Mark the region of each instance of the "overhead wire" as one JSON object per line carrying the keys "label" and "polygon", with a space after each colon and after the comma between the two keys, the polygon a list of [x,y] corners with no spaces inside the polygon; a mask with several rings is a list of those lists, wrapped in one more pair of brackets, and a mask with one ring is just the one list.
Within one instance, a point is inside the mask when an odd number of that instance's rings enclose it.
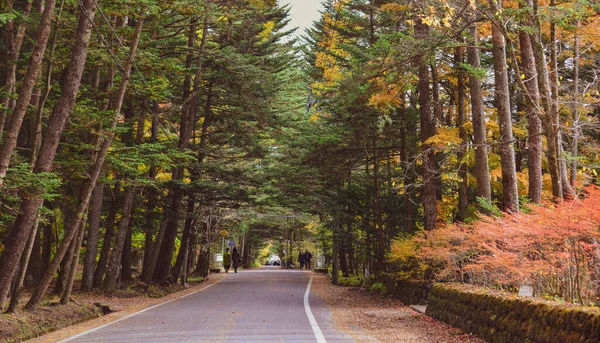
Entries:
{"label": "overhead wire", "polygon": [[[143,95],[138,92],[136,83],[132,78],[127,76],[124,66],[120,63],[118,58],[112,50],[110,45],[94,21],[89,16],[80,1],[79,5],[80,9],[91,24],[96,34],[106,49],[109,55],[120,71],[123,77],[124,77],[128,80],[135,95],[143,99]],[[145,101],[142,102],[144,107],[150,112],[148,113],[156,114],[160,113],[156,101],[153,100],[153,107],[149,106]],[[146,86],[146,82],[129,53],[125,51],[129,60],[135,68],[141,78],[142,83]],[[117,39],[124,51],[126,49],[109,22],[105,20],[105,22],[109,27]],[[169,136],[170,134],[162,123],[158,120],[159,127],[164,135]],[[92,0],[98,10],[102,15],[104,17],[103,13],[96,0]]]}
{"label": "overhead wire", "polygon": [[135,62],[132,57],[129,53],[114,29],[108,20],[108,19],[100,7],[97,1],[98,0],[92,0],[97,9],[104,21],[107,25],[115,38],[126,55],[129,61],[132,65],[142,80],[144,82],[145,82],[145,78],[144,77],[139,70]]}

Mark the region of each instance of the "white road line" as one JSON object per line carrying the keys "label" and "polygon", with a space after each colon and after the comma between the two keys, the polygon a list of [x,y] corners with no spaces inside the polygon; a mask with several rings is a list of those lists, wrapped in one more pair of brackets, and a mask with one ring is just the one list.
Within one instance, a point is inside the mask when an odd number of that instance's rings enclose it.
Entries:
{"label": "white road line", "polygon": [[313,279],[311,275],[306,291],[304,295],[304,307],[308,318],[315,336],[317,343],[327,343],[327,342],[314,316],[310,308],[309,299],[310,290]]}
{"label": "white road line", "polygon": [[170,303],[174,301],[179,300],[192,295],[203,291],[213,286],[219,282],[216,282],[212,284],[205,287],[201,289],[185,295],[147,308],[126,316],[118,319],[97,327],[81,333],[75,335],[67,338],[58,342],[59,343],[68,342],[75,339],[83,336],[90,333],[94,332],[132,317],[142,313],[161,306]]}

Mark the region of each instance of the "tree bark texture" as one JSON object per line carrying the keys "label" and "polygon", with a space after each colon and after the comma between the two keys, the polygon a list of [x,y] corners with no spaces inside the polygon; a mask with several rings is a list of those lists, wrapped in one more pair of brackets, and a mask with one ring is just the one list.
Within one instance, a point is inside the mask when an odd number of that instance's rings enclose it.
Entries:
{"label": "tree bark texture", "polygon": [[459,134],[461,141],[461,146],[456,157],[459,164],[458,173],[460,180],[458,199],[459,199],[457,220],[463,221],[466,219],[468,211],[468,197],[467,164],[463,161],[465,156],[468,142],[466,131],[464,127],[465,121],[465,89],[464,91],[465,77],[464,72],[459,65],[464,62],[463,50],[462,46],[455,48],[455,64],[457,67],[457,120],[456,124],[459,129]]}
{"label": "tree bark texture", "polygon": [[133,223],[133,209],[129,221],[124,245],[122,250],[120,276],[122,281],[131,281],[134,279],[132,271],[132,245]]}
{"label": "tree bark texture", "polygon": [[[482,83],[475,75],[470,75],[469,80],[470,96],[472,113],[473,133],[473,138],[475,146],[475,152],[477,188],[477,196],[491,201],[491,188],[489,168],[487,138]],[[472,47],[467,48],[467,55],[468,63],[474,68],[481,68],[481,60],[479,48],[478,32],[477,25],[473,24],[470,30],[474,40]]]}
{"label": "tree bark texture", "polygon": [[[435,119],[431,112],[430,87],[429,67],[423,56],[419,61],[418,70],[419,107],[421,130],[421,140],[422,146],[421,150],[423,163],[422,168],[422,175],[423,183],[421,192],[424,211],[424,230],[434,230],[437,219],[436,188],[436,168],[435,155],[432,145],[425,143],[428,139],[436,134],[436,128]],[[415,35],[419,37],[427,37],[428,27],[419,20],[415,27]]]}
{"label": "tree bark texture", "polygon": [[528,130],[529,136],[527,141],[528,147],[528,170],[529,182],[528,195],[530,200],[534,203],[540,203],[542,194],[542,145],[540,111],[540,99],[535,58],[532,43],[532,37],[526,31],[519,31],[522,70],[525,80],[524,82],[528,96],[526,96],[527,102],[527,112]]}
{"label": "tree bark texture", "polygon": [[[32,51],[26,73],[19,89],[19,93],[14,110],[8,121],[7,128],[0,147],[0,187],[1,187],[10,163],[11,157],[17,143],[17,138],[30,101],[38,77],[42,66],[43,59],[51,29],[51,22],[56,4],[56,0],[47,0],[40,22],[37,34],[37,39]],[[11,53],[9,58],[15,58],[12,68],[16,68],[16,59],[17,51]],[[12,47],[16,50],[15,43]],[[2,134],[2,130],[0,130],[0,137]]]}
{"label": "tree bark texture", "polygon": [[579,126],[580,122],[579,103],[580,92],[579,88],[580,68],[580,54],[581,56],[580,48],[581,42],[579,29],[580,23],[578,19],[575,26],[575,32],[573,52],[574,56],[573,65],[573,86],[572,103],[573,101],[572,110],[572,135],[573,135],[571,147],[571,154],[572,159],[570,167],[570,183],[573,188],[576,188],[578,163],[577,159],[578,153],[578,148],[580,132]]}
{"label": "tree bark texture", "polygon": [[[145,13],[145,7],[141,6],[141,18],[137,21],[129,52],[131,59],[127,59],[124,69],[124,73],[116,98],[113,109],[114,113],[108,133],[101,143],[95,160],[88,174],[90,179],[85,182],[80,197],[76,213],[72,224],[71,225],[74,230],[69,230],[69,236],[65,235],[63,242],[57,251],[55,258],[62,259],[64,255],[62,248],[72,240],[77,228],[83,228],[83,222],[86,215],[93,190],[95,187],[97,180],[103,169],[105,159],[114,137],[114,133],[120,117],[120,112],[127,87],[128,82],[133,64],[132,60],[135,56],[143,22],[143,16]],[[34,293],[28,304],[29,307],[37,305],[45,292],[44,287],[48,286],[51,279],[51,273],[55,273],[56,264],[51,263],[38,288]],[[76,250],[80,248],[77,245]]]}
{"label": "tree bark texture", "polygon": [[159,257],[160,252],[165,235],[167,222],[163,221],[161,224],[157,237],[153,245],[152,255],[151,256],[148,267],[148,274],[146,274],[147,279],[143,279],[144,282],[148,283],[152,280],[155,273],[156,268]]}
{"label": "tree bark texture", "polygon": [[173,269],[172,276],[173,280],[178,280],[180,275],[180,274],[187,275],[187,270],[182,270],[186,256],[187,252],[184,250],[191,246],[190,241],[191,236],[192,238],[193,224],[193,214],[195,203],[192,199],[188,199],[187,209],[185,217],[185,221],[181,243],[181,247],[178,254],[175,265]]}
{"label": "tree bark texture", "polygon": [[72,238],[71,243],[71,247],[69,250],[69,254],[64,257],[70,260],[69,265],[68,276],[66,280],[64,290],[61,297],[60,303],[64,305],[68,304],[71,299],[71,295],[75,278],[77,267],[78,266],[80,253],[85,231],[85,222],[81,221],[77,230],[77,235]]}
{"label": "tree bark texture", "polygon": [[102,241],[102,246],[94,274],[94,280],[93,287],[96,288],[100,287],[106,271],[110,250],[113,244],[115,232],[116,218],[118,210],[121,204],[121,198],[119,189],[121,184],[117,183],[114,189],[115,195],[111,202],[111,206],[105,221],[105,232]]}
{"label": "tree bark texture", "polygon": [[498,111],[498,121],[500,129],[500,149],[502,176],[502,189],[503,209],[512,212],[519,212],[519,206],[518,191],[515,164],[514,139],[512,129],[512,121],[509,90],[509,78],[508,78],[505,41],[504,37],[500,29],[493,22],[492,27],[492,40],[493,46],[492,50],[494,61],[496,107]]}
{"label": "tree bark texture", "polygon": [[[174,252],[174,245],[178,232],[180,218],[180,210],[183,197],[183,191],[180,185],[174,184],[169,193],[172,193],[170,205],[167,212],[166,229],[156,266],[153,279],[157,282],[162,283],[166,282],[170,274],[171,263],[171,259]],[[190,94],[191,75],[186,75],[184,85],[183,93],[184,105],[182,110],[178,149],[183,152],[188,148],[196,115],[196,103],[198,95],[197,92],[201,76],[202,65],[198,64],[198,68],[194,80],[194,92]],[[188,47],[194,47],[197,33],[196,30],[196,20],[192,19],[188,37]],[[172,180],[176,182],[182,180],[184,172],[183,167],[176,167],[172,175]],[[200,50],[201,54],[205,49],[208,30],[207,29],[207,21],[205,19],[203,33],[201,40]],[[194,56],[194,52],[191,48],[186,61],[186,67],[191,68]]]}
{"label": "tree bark texture", "polygon": [[89,223],[86,247],[86,252],[84,262],[82,280],[82,290],[88,291],[93,289],[94,281],[94,272],[96,264],[96,259],[98,251],[99,231],[100,226],[103,200],[105,186],[101,183],[97,183],[92,196],[91,205],[91,209],[89,217]]}
{"label": "tree bark texture", "polygon": [[[4,110],[0,112],[0,137],[4,131],[7,118],[10,112],[15,110],[16,102],[12,97],[12,95],[15,91],[17,82],[17,65],[26,29],[24,24],[19,25],[15,36],[15,31],[14,20],[10,20],[5,24],[6,40],[6,67],[7,65],[6,77],[4,87],[7,95],[3,102]],[[25,9],[24,14],[25,19],[29,16],[32,7],[32,3],[28,2]],[[6,10],[7,13],[13,10],[14,1],[11,0],[7,1]],[[35,35],[29,38],[35,40],[38,35]],[[38,12],[43,14],[43,8]],[[41,26],[39,26],[37,31],[41,31]],[[40,25],[42,25],[43,20],[40,20]],[[0,179],[0,187],[2,182]]]}
{"label": "tree bark texture", "polygon": [[[77,32],[70,61],[61,83],[61,95],[48,121],[46,132],[40,150],[40,154],[33,169],[33,173],[41,173],[50,171],[64,126],[74,106],[84,68],[91,30],[91,25],[87,17],[93,19],[96,10],[91,0],[82,0],[82,11],[87,11],[87,16],[80,13]],[[9,236],[6,241],[6,248],[0,260],[0,305],[5,302],[11,281],[38,212],[43,203],[43,190],[38,189],[33,191],[22,203],[19,212]]]}
{"label": "tree bark texture", "polygon": [[123,249],[128,231],[132,212],[135,193],[135,188],[131,186],[126,189],[123,207],[123,217],[119,223],[115,243],[111,252],[106,276],[103,282],[102,288],[106,290],[111,291],[116,288],[116,280],[120,270],[120,265]]}
{"label": "tree bark texture", "polygon": [[[562,134],[562,130],[560,126],[559,107],[559,83],[558,66],[557,37],[557,29],[555,20],[551,20],[550,23],[550,76],[551,100],[550,105],[552,118],[555,118],[556,134],[557,160],[562,191],[562,197],[566,199],[572,199],[573,195],[573,190],[569,181],[569,178],[566,161],[564,157],[564,152]],[[550,0],[550,7],[556,7],[555,0]]]}
{"label": "tree bark texture", "polygon": [[38,234],[39,220],[36,220],[34,227],[27,242],[26,248],[24,252],[21,257],[17,279],[14,285],[10,303],[8,308],[8,312],[14,313],[19,303],[21,293],[26,275],[27,269],[33,249],[34,244],[37,234]]}
{"label": "tree bark texture", "polygon": [[[149,187],[146,192],[147,196],[146,203],[146,220],[145,235],[144,256],[141,280],[147,280],[151,277],[153,272],[149,271],[150,262],[152,258],[153,244],[153,240],[156,224],[156,215],[157,213],[156,208],[157,204],[158,190],[153,187]],[[152,117],[151,135],[150,142],[152,143],[156,143],[158,138],[158,117],[154,114]],[[148,178],[151,180],[155,180],[157,175],[157,169],[154,165],[149,168]]]}
{"label": "tree bark texture", "polygon": [[[209,231],[209,227],[205,221],[202,225],[202,231],[199,235],[200,245],[200,252],[197,263],[196,268],[193,273],[198,275],[202,277],[206,277],[209,273],[210,263],[210,246]],[[246,246],[248,245],[246,242]]]}

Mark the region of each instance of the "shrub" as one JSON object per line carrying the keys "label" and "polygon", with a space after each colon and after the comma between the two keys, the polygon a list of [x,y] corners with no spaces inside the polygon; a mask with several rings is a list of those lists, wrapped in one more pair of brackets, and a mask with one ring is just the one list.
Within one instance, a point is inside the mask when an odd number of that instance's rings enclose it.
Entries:
{"label": "shrub", "polygon": [[338,282],[340,286],[357,287],[359,287],[363,285],[364,280],[362,277],[358,276],[354,276],[344,277],[342,276],[338,278]]}
{"label": "shrub", "polygon": [[379,282],[375,282],[369,287],[369,291],[376,293],[378,293],[381,295],[385,295],[387,292],[387,290],[383,283]]}
{"label": "shrub", "polygon": [[442,226],[432,231],[419,233],[412,237],[396,239],[392,245],[390,260],[397,262],[401,266],[410,266],[409,270],[401,269],[402,279],[431,279],[444,282],[451,281],[465,282],[500,289],[518,289],[521,284],[526,283],[534,285],[536,295],[552,298],[561,298],[571,302],[588,304],[596,301],[600,276],[597,272],[600,267],[600,210],[600,188],[594,186],[586,189],[585,197],[561,204],[547,203],[543,205],[530,205],[530,213],[507,214],[501,217],[484,217],[472,224],[460,223]]}

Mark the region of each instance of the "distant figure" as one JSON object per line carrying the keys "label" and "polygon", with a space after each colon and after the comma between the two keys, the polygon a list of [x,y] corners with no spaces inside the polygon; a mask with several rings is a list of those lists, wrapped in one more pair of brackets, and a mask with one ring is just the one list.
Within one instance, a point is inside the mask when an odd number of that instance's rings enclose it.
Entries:
{"label": "distant figure", "polygon": [[300,267],[298,268],[302,269],[304,268],[305,262],[305,254],[303,252],[299,251],[298,260]]}
{"label": "distant figure", "polygon": [[226,248],[225,252],[223,256],[223,266],[224,268],[226,273],[228,273],[228,271],[231,266],[231,259],[232,257],[229,251],[229,248]]}
{"label": "distant figure", "polygon": [[305,266],[307,270],[311,269],[311,261],[312,255],[307,249],[304,254],[305,262]]}
{"label": "distant figure", "polygon": [[239,254],[237,247],[233,247],[231,257],[233,265],[234,272],[237,273],[237,271],[242,261]]}

